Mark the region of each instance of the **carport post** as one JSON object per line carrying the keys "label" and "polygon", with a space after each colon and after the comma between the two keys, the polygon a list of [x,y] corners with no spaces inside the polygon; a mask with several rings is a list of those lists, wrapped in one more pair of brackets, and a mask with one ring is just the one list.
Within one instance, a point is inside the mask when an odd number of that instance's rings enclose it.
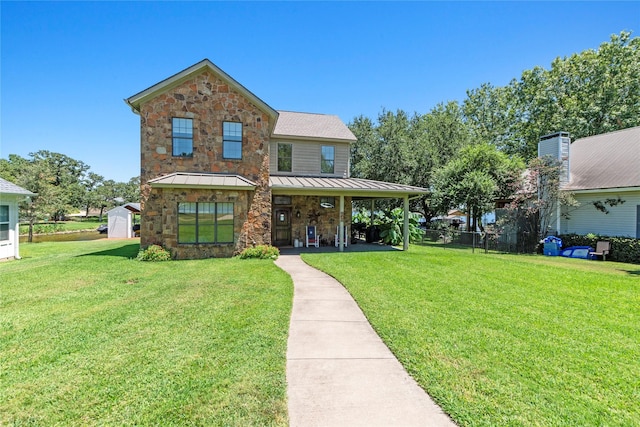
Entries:
{"label": "carport post", "polygon": [[407,193],[404,198],[404,212],[403,235],[403,251],[407,251],[409,247],[409,197]]}
{"label": "carport post", "polygon": [[340,195],[339,210],[339,228],[338,232],[339,244],[339,252],[343,252],[344,250],[344,241],[345,237],[344,232],[344,195]]}

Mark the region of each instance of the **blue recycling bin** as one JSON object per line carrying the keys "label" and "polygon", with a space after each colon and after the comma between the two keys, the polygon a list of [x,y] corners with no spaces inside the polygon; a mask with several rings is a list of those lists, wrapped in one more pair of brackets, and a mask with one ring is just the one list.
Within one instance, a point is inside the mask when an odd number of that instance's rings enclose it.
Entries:
{"label": "blue recycling bin", "polygon": [[562,241],[560,238],[553,236],[547,236],[543,241],[543,251],[544,255],[549,256],[559,256],[561,251],[562,245]]}

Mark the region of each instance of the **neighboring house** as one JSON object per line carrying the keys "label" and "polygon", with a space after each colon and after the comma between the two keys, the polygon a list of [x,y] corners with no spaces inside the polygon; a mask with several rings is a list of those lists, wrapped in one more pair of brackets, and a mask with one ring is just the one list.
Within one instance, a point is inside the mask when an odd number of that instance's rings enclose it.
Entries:
{"label": "neighboring house", "polygon": [[35,194],[6,180],[0,178],[0,260],[15,258],[19,260],[19,230],[18,203],[28,197]]}
{"label": "neighboring house", "polygon": [[[541,138],[539,146],[539,155],[549,154],[562,160],[564,165],[565,173],[561,189],[572,192],[579,203],[579,207],[562,208],[562,213],[567,215],[556,215],[556,232],[563,234],[573,233],[580,234],[592,233],[601,235],[633,237],[640,238],[640,126],[627,129],[579,139],[570,144],[568,133],[557,133]],[[606,201],[623,201],[612,206]],[[600,205],[602,209],[597,209],[595,205]]]}
{"label": "neighboring house", "polygon": [[[158,244],[170,249],[176,258],[200,258],[232,255],[249,246],[260,244],[291,246],[295,240],[304,241],[307,224],[315,226],[317,234],[326,243],[334,242],[335,235],[349,225],[352,199],[403,198],[407,208],[409,197],[428,193],[422,188],[349,177],[350,145],[357,139],[337,116],[275,110],[211,62],[206,59],[126,99],[127,104],[141,117],[141,247]],[[343,250],[343,238],[338,249]]]}

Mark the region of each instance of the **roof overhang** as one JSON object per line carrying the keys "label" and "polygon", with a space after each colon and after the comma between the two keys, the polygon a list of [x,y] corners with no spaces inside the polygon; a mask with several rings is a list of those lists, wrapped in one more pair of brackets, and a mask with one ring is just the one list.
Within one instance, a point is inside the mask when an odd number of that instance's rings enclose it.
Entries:
{"label": "roof overhang", "polygon": [[303,176],[270,176],[270,184],[273,195],[314,195],[337,196],[342,195],[357,198],[402,198],[410,196],[420,196],[430,193],[427,189],[420,187],[370,180],[354,178],[305,177]]}
{"label": "roof overhang", "polygon": [[176,87],[195,76],[205,71],[209,71],[219,77],[235,90],[252,103],[271,118],[269,131],[272,132],[278,117],[278,112],[217,66],[208,59],[204,59],[180,72],[128,98],[124,100],[132,109],[134,113],[138,114],[143,104],[161,94]]}
{"label": "roof overhang", "polygon": [[249,180],[239,175],[222,174],[186,173],[173,173],[168,175],[153,179],[148,181],[152,188],[189,188],[210,189],[250,191],[255,190],[256,184]]}
{"label": "roof overhang", "polygon": [[307,141],[312,142],[333,143],[352,144],[356,142],[356,140],[349,139],[331,138],[313,137],[303,136],[289,135],[277,134],[273,134],[271,138],[274,141],[280,141],[284,142],[295,141]]}
{"label": "roof overhang", "polygon": [[602,193],[609,193],[632,192],[640,192],[640,186],[632,186],[630,187],[623,187],[601,188],[597,188],[583,189],[567,187],[561,188],[561,191],[569,191],[576,194]]}

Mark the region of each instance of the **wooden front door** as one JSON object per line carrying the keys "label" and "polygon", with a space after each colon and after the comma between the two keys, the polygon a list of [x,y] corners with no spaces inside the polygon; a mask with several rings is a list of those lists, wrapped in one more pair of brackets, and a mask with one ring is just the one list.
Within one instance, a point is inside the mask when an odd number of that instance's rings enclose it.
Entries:
{"label": "wooden front door", "polygon": [[273,230],[274,230],[273,243],[276,246],[292,246],[291,233],[291,207],[277,207],[274,209]]}

